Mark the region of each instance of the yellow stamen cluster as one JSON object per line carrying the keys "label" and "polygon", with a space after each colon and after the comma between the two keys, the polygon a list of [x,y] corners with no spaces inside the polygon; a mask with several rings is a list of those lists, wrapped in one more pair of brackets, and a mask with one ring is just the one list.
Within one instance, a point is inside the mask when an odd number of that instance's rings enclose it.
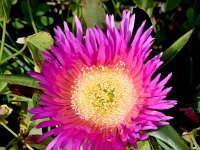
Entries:
{"label": "yellow stamen cluster", "polygon": [[136,100],[136,97],[133,84],[131,79],[127,76],[127,69],[126,71],[123,62],[113,67],[106,67],[102,66],[96,67],[96,66],[88,68],[82,68],[82,72],[75,82],[75,85],[72,92],[72,101],[71,103],[72,107],[75,111],[81,118],[91,122],[103,128],[116,126],[117,124],[122,123],[128,113],[131,109]]}

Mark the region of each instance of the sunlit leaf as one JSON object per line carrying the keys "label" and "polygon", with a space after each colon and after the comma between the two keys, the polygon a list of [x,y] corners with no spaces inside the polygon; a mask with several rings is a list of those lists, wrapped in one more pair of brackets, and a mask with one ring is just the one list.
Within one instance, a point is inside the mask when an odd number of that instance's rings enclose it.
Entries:
{"label": "sunlit leaf", "polygon": [[177,150],[188,150],[188,147],[186,143],[182,138],[171,125],[166,125],[168,126],[160,127],[159,130],[155,131],[149,132],[150,135],[154,137],[163,141],[169,145],[173,148]]}
{"label": "sunlit leaf", "polygon": [[5,74],[4,74],[0,75],[0,82],[2,81],[8,83],[16,84],[30,87],[40,89],[42,88],[38,85],[38,81],[35,79],[28,76],[22,75]]}
{"label": "sunlit leaf", "polygon": [[42,130],[43,129],[34,127],[30,130],[29,134],[32,135],[37,134],[38,135],[42,135]]}
{"label": "sunlit leaf", "polygon": [[8,86],[7,88],[7,83],[5,82],[0,82],[0,94],[6,94],[10,92]]}
{"label": "sunlit leaf", "polygon": [[18,20],[14,20],[16,21],[12,22],[13,27],[17,29],[23,29],[24,28],[24,24],[23,24]]}
{"label": "sunlit leaf", "polygon": [[102,29],[105,23],[105,9],[104,11],[103,6],[101,0],[82,0],[82,6],[83,16],[85,21],[87,25],[87,27],[92,27],[96,25],[97,23]]}
{"label": "sunlit leaf", "polygon": [[50,46],[53,45],[53,39],[49,33],[45,32],[42,31],[42,32],[37,33],[27,37],[26,40],[27,45],[31,53],[35,63],[35,71],[39,71],[40,69],[42,60],[44,59],[42,54],[42,50],[49,49],[50,49]]}
{"label": "sunlit leaf", "polygon": [[0,19],[1,19],[5,17],[8,19],[11,7],[11,5],[12,1],[10,0],[0,0]]}
{"label": "sunlit leaf", "polygon": [[[9,88],[7,87],[7,83],[5,82],[0,81],[0,94],[6,94],[10,92]],[[6,74],[10,74],[12,73],[8,70],[7,70],[3,73]]]}
{"label": "sunlit leaf", "polygon": [[195,128],[197,129],[194,129],[190,132],[184,132],[182,137],[188,142],[190,143],[191,149],[200,149],[199,145],[197,143],[196,138],[200,136],[200,134],[198,133],[200,130],[200,128]]}
{"label": "sunlit leaf", "polygon": [[145,141],[140,141],[136,144],[138,144],[138,150],[151,150],[151,148],[150,144],[148,140],[143,140]]}
{"label": "sunlit leaf", "polygon": [[10,150],[18,150],[19,148],[17,144],[14,144],[13,146],[8,149]]}
{"label": "sunlit leaf", "polygon": [[192,34],[193,30],[190,30],[173,43],[169,48],[165,50],[161,58],[162,61],[164,61],[164,65],[163,66],[169,63],[177,54],[184,46],[187,42]]}

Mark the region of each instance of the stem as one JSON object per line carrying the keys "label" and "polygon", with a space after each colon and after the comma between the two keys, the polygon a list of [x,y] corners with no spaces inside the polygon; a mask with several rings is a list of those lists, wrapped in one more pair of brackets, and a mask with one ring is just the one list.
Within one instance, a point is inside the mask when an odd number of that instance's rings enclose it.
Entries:
{"label": "stem", "polygon": [[14,54],[9,56],[6,58],[2,60],[1,64],[2,64],[9,60],[9,59],[13,58],[25,50],[26,46],[25,44],[23,47],[23,48]]}
{"label": "stem", "polygon": [[[9,39],[15,48],[17,48],[16,44],[15,43],[10,36],[10,35],[7,31],[6,29],[6,35]],[[3,26],[0,22],[0,25],[3,29]]]}
{"label": "stem", "polygon": [[28,8],[28,10],[31,21],[32,26],[35,33],[37,33],[38,32],[33,18],[30,5],[30,0],[27,0]]}
{"label": "stem", "polygon": [[30,150],[34,150],[29,144],[25,143],[26,147]]}
{"label": "stem", "polygon": [[7,126],[2,122],[0,122],[1,125],[5,128],[12,134],[17,138],[18,138],[20,137]]}
{"label": "stem", "polygon": [[[5,46],[12,50],[16,52],[20,51],[19,50],[11,46],[6,43],[4,43]],[[34,63],[30,58],[23,54],[19,54],[23,56],[23,58],[26,58],[31,64],[35,64]],[[2,42],[1,40],[0,43]]]}
{"label": "stem", "polygon": [[[115,10],[120,17],[122,17],[122,16],[119,10],[119,4],[118,7],[114,0],[111,0],[111,1],[113,5]],[[118,3],[118,2],[117,1],[117,3]]]}
{"label": "stem", "polygon": [[0,64],[1,62],[3,51],[5,39],[6,27],[6,18],[4,15],[3,24],[3,28],[2,39],[0,53]]}
{"label": "stem", "polygon": [[200,149],[200,148],[197,143],[193,135],[190,135],[191,138],[194,145],[197,150]]}
{"label": "stem", "polygon": [[[33,99],[22,96],[20,96],[16,94],[12,94],[12,93],[7,95],[15,97],[16,96],[18,98],[24,99],[24,101],[28,102],[32,102],[32,100]],[[17,101],[15,102],[21,101],[23,100],[13,100],[11,101]]]}
{"label": "stem", "polygon": [[0,74],[0,81],[3,81],[7,83],[16,84],[29,87],[34,88],[41,90],[43,90],[38,84],[38,80],[35,79],[31,77],[24,75],[8,74]]}
{"label": "stem", "polygon": [[[7,126],[2,122],[0,122],[0,124],[12,134],[17,138],[20,140],[21,140],[20,137]],[[33,148],[26,143],[25,142],[26,147],[30,150],[35,150]]]}

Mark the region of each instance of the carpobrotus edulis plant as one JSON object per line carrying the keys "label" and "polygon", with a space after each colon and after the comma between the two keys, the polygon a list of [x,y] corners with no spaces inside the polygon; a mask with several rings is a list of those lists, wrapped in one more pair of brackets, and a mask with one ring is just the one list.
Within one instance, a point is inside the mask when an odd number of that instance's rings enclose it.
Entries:
{"label": "carpobrotus edulis plant", "polygon": [[39,106],[28,111],[33,114],[32,120],[44,118],[49,118],[49,120],[42,122],[37,125],[38,128],[49,127],[56,127],[41,136],[37,141],[41,141],[49,136],[54,135],[55,137],[49,144],[46,149],[68,149],[72,150],[79,149],[89,150],[91,148],[95,150],[100,150],[104,149],[111,150],[113,149],[118,150],[126,149],[127,142],[137,149],[137,141],[146,139],[149,135],[144,130],[156,130],[159,126],[168,125],[167,121],[172,118],[163,114],[160,110],[168,109],[172,107],[176,104],[176,100],[165,100],[167,94],[172,88],[163,88],[171,76],[171,73],[165,78],[160,80],[161,73],[152,78],[153,74],[162,63],[160,54],[147,61],[147,58],[151,52],[150,48],[154,40],[151,35],[152,27],[143,32],[145,20],[138,29],[132,41],[131,41],[132,32],[134,28],[135,16],[124,11],[119,30],[116,26],[113,15],[106,15],[106,22],[107,28],[105,33],[97,26],[93,28],[88,28],[83,36],[82,26],[78,18],[75,16],[76,30],[76,37],[69,29],[67,23],[64,23],[64,33],[58,26],[55,30],[55,41],[56,45],[51,47],[50,51],[44,50],[44,59],[40,73],[30,73],[31,76],[39,80],[39,84],[44,90],[40,97]]}

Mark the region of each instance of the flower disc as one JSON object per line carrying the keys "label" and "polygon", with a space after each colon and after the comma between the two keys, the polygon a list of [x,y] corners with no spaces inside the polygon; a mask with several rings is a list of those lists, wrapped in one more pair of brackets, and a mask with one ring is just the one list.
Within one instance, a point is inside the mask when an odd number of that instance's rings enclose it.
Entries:
{"label": "flower disc", "polygon": [[91,122],[101,127],[112,127],[122,123],[128,113],[132,109],[133,103],[137,100],[134,89],[131,78],[129,78],[124,68],[117,68],[119,67],[113,69],[108,67],[98,66],[100,67],[95,67],[83,69],[81,74],[75,82],[75,86],[72,95],[72,107],[81,118]]}

